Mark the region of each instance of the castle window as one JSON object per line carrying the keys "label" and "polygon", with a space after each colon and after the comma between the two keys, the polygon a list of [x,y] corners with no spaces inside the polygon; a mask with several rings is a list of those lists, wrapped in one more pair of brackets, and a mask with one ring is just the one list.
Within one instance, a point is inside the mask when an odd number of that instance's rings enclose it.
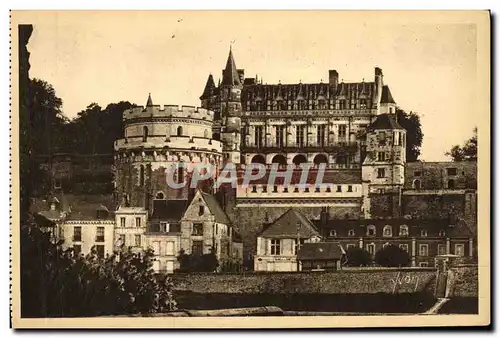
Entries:
{"label": "castle window", "polygon": [[253,185],[252,188],[252,193],[256,193],[257,191],[257,186]]}
{"label": "castle window", "polygon": [[414,171],[414,176],[416,177],[420,177],[421,175],[421,171]]}
{"label": "castle window", "polygon": [[417,179],[413,181],[413,189],[421,189],[421,181]]}
{"label": "castle window", "polygon": [[262,188],[262,192],[265,193],[267,193],[267,187],[265,184]]}
{"label": "castle window", "polygon": [[338,137],[341,138],[345,138],[347,134],[346,131],[347,133],[347,126],[344,124],[338,126]]}
{"label": "castle window", "polygon": [[204,215],[204,207],[205,206],[201,205],[199,207],[198,215],[200,216]]}
{"label": "castle window", "polygon": [[308,192],[306,193],[310,192],[308,187],[304,189],[304,192]]}
{"label": "castle window", "polygon": [[141,219],[140,217],[136,217],[135,219],[136,227],[139,228],[141,227]]}
{"label": "castle window", "polygon": [[257,126],[255,127],[254,142],[256,147],[258,148],[262,147],[262,126]]}
{"label": "castle window", "polygon": [[455,180],[451,179],[449,180],[448,180],[447,184],[447,188],[450,189],[455,189]]}
{"label": "castle window", "polygon": [[428,244],[420,244],[419,247],[419,256],[428,256]]}
{"label": "castle window", "polygon": [[320,109],[324,109],[326,108],[326,104],[325,100],[319,100],[318,103],[318,108]]}
{"label": "castle window", "polygon": [[427,237],[427,231],[425,230],[421,230],[421,237]]}
{"label": "castle window", "polygon": [[288,193],[288,187],[284,187],[283,190],[284,193]]}
{"label": "castle window", "polygon": [[294,188],[294,193],[298,193],[299,192],[299,188],[297,187]]}
{"label": "castle window", "polygon": [[277,147],[282,148],[284,144],[284,125],[279,125],[277,126],[276,127],[276,145]]}
{"label": "castle window", "polygon": [[457,168],[447,168],[447,175],[449,176],[453,176],[457,175]]}
{"label": "castle window", "polygon": [[184,181],[184,167],[182,166],[178,166],[177,169],[177,183],[183,183]]}
{"label": "castle window", "polygon": [[139,184],[140,186],[144,186],[145,176],[145,170],[144,166],[141,165],[140,167],[139,178]]}
{"label": "castle window", "polygon": [[334,237],[338,236],[337,235],[336,230],[330,230],[329,232],[329,236]]}
{"label": "castle window", "polygon": [[157,193],[155,198],[161,200],[165,198],[164,194],[163,192],[159,192]]}
{"label": "castle window", "polygon": [[304,141],[305,127],[307,126],[303,125],[297,125],[296,128],[296,145],[299,147],[303,147],[304,145]]}
{"label": "castle window", "polygon": [[408,231],[408,226],[406,225],[401,225],[400,228],[399,232],[399,236],[408,236],[409,232]]}
{"label": "castle window", "polygon": [[348,236],[352,237],[355,236],[355,231],[352,229],[351,228],[348,232]]}
{"label": "castle window", "polygon": [[385,152],[378,152],[378,161],[384,161],[386,160],[385,155],[386,155]]}
{"label": "castle window", "polygon": [[385,145],[386,143],[386,135],[385,131],[379,131],[378,133],[378,137],[379,145]]}
{"label": "castle window", "polygon": [[182,126],[178,126],[177,129],[177,136],[183,136],[183,130]]}
{"label": "castle window", "polygon": [[408,249],[408,244],[399,244],[399,248],[407,252],[408,252],[409,248]]}
{"label": "castle window", "polygon": [[336,193],[337,192],[342,192],[342,186],[341,185],[337,185]]}
{"label": "castle window", "polygon": [[126,218],[124,217],[120,217],[120,225],[121,227],[125,227],[126,222]]}
{"label": "castle window", "polygon": [[360,102],[360,107],[361,109],[365,109],[367,108],[366,99],[361,99]]}
{"label": "castle window", "polygon": [[298,110],[304,110],[305,108],[305,101],[303,100],[298,100]]}
{"label": "castle window", "polygon": [[346,101],[344,100],[339,100],[339,109],[341,109],[341,110],[346,108]]}
{"label": "castle window", "polygon": [[278,192],[278,186],[275,185],[273,188],[273,192],[276,193]]}
{"label": "castle window", "polygon": [[383,236],[386,237],[392,237],[392,227],[390,225],[386,225],[383,229]]}
{"label": "castle window", "polygon": [[352,185],[348,185],[348,192],[353,192],[353,188]]}
{"label": "castle window", "polygon": [[320,192],[320,188],[318,185],[315,189],[315,192]]}
{"label": "castle window", "polygon": [[377,168],[377,178],[385,178],[386,174],[385,173],[385,168]]}
{"label": "castle window", "polygon": [[446,231],[444,230],[440,230],[439,235],[441,237],[445,237],[446,235]]}
{"label": "castle window", "polygon": [[323,147],[325,144],[326,126],[325,124],[321,124],[323,125],[318,125],[317,132],[317,142],[318,146]]}
{"label": "castle window", "polygon": [[375,236],[376,234],[376,227],[373,225],[368,225],[367,230],[367,236]]}
{"label": "castle window", "polygon": [[329,185],[326,189],[326,192],[330,193],[331,192],[331,188]]}
{"label": "castle window", "polygon": [[193,230],[192,235],[195,236],[202,236],[203,234],[203,224],[201,223],[194,223],[193,226]]}
{"label": "castle window", "polygon": [[149,131],[147,126],[144,126],[143,129],[143,142],[147,142],[148,137],[148,133]]}

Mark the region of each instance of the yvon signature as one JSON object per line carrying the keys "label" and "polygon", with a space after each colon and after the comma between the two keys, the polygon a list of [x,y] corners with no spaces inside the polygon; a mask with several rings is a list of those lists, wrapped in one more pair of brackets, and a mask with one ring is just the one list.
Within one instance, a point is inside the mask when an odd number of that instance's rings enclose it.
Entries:
{"label": "yvon signature", "polygon": [[394,294],[396,290],[396,286],[405,284],[410,285],[414,285],[414,292],[416,292],[418,288],[419,281],[419,277],[414,275],[415,276],[411,276],[409,272],[404,275],[401,274],[401,271],[399,271],[396,276],[397,277],[390,279],[393,284],[393,292]]}

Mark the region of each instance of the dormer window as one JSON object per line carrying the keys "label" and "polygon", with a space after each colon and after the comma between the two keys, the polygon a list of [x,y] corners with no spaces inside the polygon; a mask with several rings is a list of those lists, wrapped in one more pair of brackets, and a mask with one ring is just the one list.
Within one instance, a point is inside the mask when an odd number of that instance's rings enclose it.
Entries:
{"label": "dormer window", "polygon": [[375,236],[376,234],[376,227],[373,225],[369,225],[367,228],[367,236]]}
{"label": "dormer window", "polygon": [[383,229],[383,236],[386,237],[392,237],[392,227],[390,225],[386,225]]}
{"label": "dormer window", "polygon": [[439,235],[441,237],[445,237],[446,235],[446,231],[444,230],[440,230]]}
{"label": "dormer window", "polygon": [[408,236],[409,232],[408,231],[408,226],[406,225],[401,225],[400,228],[399,232],[399,236]]}
{"label": "dormer window", "polygon": [[355,236],[355,231],[352,229],[351,228],[348,232],[348,236],[352,237]]}
{"label": "dormer window", "polygon": [[421,230],[421,237],[427,237],[427,231],[425,230]]}
{"label": "dormer window", "polygon": [[324,99],[320,99],[319,101],[318,99],[318,109],[326,109],[326,101]]}
{"label": "dormer window", "polygon": [[329,235],[331,237],[336,237],[337,235],[336,230],[330,230]]}

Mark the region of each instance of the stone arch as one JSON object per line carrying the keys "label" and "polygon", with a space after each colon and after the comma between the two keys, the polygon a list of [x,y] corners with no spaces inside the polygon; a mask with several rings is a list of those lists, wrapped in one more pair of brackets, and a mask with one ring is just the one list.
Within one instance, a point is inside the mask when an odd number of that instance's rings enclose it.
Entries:
{"label": "stone arch", "polygon": [[306,163],[307,161],[307,160],[306,156],[302,154],[299,154],[295,156],[292,161],[295,165],[300,165],[302,163]]}
{"label": "stone arch", "polygon": [[318,165],[322,163],[328,164],[328,159],[326,155],[324,154],[318,154],[314,157],[313,162],[316,165]]}
{"label": "stone arch", "polygon": [[162,200],[165,199],[165,193],[164,195],[163,191],[160,191],[156,193],[155,198],[156,199]]}
{"label": "stone arch", "polygon": [[275,155],[272,160],[272,163],[278,163],[280,165],[286,166],[287,164],[287,160],[285,156],[280,154],[276,155]]}
{"label": "stone arch", "polygon": [[258,154],[254,156],[253,156],[251,160],[251,163],[255,163],[266,164],[265,157],[263,155],[259,154]]}
{"label": "stone arch", "polygon": [[419,179],[415,179],[413,182],[413,189],[421,189],[421,181]]}

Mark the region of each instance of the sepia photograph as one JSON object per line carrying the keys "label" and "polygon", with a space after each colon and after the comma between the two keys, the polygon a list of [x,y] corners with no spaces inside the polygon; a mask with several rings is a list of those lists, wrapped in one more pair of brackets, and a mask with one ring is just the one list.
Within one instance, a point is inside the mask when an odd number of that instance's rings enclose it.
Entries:
{"label": "sepia photograph", "polygon": [[13,328],[97,327],[152,328],[251,328],[481,326],[490,325],[490,12],[486,11],[11,11],[11,138],[12,142],[11,233],[11,319]]}

